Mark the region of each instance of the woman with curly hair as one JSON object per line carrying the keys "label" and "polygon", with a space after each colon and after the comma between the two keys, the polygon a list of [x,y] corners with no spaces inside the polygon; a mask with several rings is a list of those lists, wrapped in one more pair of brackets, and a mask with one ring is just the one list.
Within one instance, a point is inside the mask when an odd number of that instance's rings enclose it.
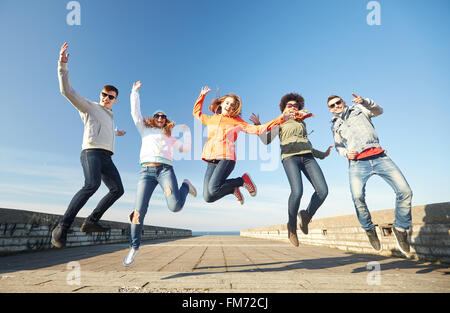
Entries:
{"label": "woman with curly hair", "polygon": [[[304,119],[314,115],[303,110],[304,104],[304,99],[301,95],[294,93],[290,93],[283,96],[280,102],[280,112],[293,114],[294,118],[265,134],[259,136],[262,142],[267,145],[277,136],[279,136],[282,161],[291,189],[291,193],[288,202],[288,221],[287,226],[289,239],[294,246],[299,246],[297,234],[297,213],[300,219],[300,228],[304,234],[308,234],[308,224],[317,210],[322,204],[327,196],[328,192],[328,188],[322,171],[315,158],[323,159],[329,155],[333,145],[329,147],[325,153],[314,149],[309,140]],[[302,210],[298,213],[301,199],[303,192],[302,178],[301,173],[303,173],[315,189],[309,204],[306,210]],[[250,120],[256,125],[260,125],[259,115],[252,114]]]}
{"label": "woman with curly hair", "polygon": [[140,154],[140,162],[141,168],[137,191],[135,209],[130,215],[131,229],[131,249],[124,261],[124,265],[128,266],[132,264],[140,246],[143,223],[151,196],[158,183],[164,192],[168,207],[173,212],[179,212],[183,207],[188,193],[195,197],[197,193],[195,187],[191,184],[189,180],[185,179],[179,189],[177,181],[172,165],[173,153],[174,148],[182,152],[189,152],[191,145],[191,136],[188,126],[182,125],[183,133],[184,143],[171,136],[171,130],[175,125],[170,121],[162,110],[156,110],[151,118],[143,118],[141,114],[140,103],[139,90],[143,84],[139,81],[134,83],[130,97],[132,118],[142,138],[142,142]]}
{"label": "woman with curly hair", "polygon": [[262,134],[283,123],[287,120],[288,116],[281,115],[277,118],[263,125],[256,126],[246,122],[240,117],[242,105],[241,99],[236,94],[228,94],[212,101],[209,108],[213,115],[202,114],[202,108],[205,97],[210,90],[208,87],[203,87],[199,96],[194,106],[193,113],[194,117],[201,121],[208,129],[208,138],[203,149],[202,155],[202,159],[208,163],[207,169],[205,174],[203,190],[203,195],[206,202],[214,202],[227,195],[233,194],[242,205],[244,203],[244,199],[239,189],[242,186],[248,190],[251,196],[256,196],[256,187],[247,172],[239,178],[227,179],[236,165],[235,142],[240,131],[250,134]]}

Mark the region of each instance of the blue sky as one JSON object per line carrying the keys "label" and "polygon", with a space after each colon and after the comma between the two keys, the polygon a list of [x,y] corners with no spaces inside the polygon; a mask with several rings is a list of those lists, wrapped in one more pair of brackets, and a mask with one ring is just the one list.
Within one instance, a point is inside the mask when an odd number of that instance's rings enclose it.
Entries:
{"label": "blue sky", "polygon": [[[0,158],[0,207],[63,214],[73,195],[83,186],[83,175],[79,160],[83,127],[77,111],[58,91],[57,60],[60,47],[66,40],[69,44],[69,67],[72,87],[84,97],[96,101],[102,85],[113,84],[119,88],[119,99],[113,107],[116,125],[127,132],[127,136],[116,138],[116,152],[113,159],[121,174],[126,194],[104,215],[104,219],[125,221],[134,204],[139,167],[140,138],[130,116],[129,94],[133,81],[142,80],[141,98],[143,114],[149,114],[161,107],[176,123],[189,125],[192,132],[201,130],[192,115],[192,107],[203,85],[213,88],[205,103],[212,101],[217,86],[220,94],[237,93],[243,100],[242,117],[247,120],[252,112],[259,113],[263,123],[279,115],[279,99],[287,92],[298,92],[304,96],[307,109],[316,116],[306,121],[311,141],[317,149],[324,150],[333,143],[326,100],[331,93],[341,95],[349,104],[352,92],[373,99],[384,107],[384,114],[373,120],[383,147],[402,170],[414,192],[413,206],[448,201],[450,192],[448,145],[449,57],[450,4],[447,0],[419,1],[378,1],[381,7],[381,25],[368,25],[366,18],[370,11],[365,0],[329,1],[271,0],[221,1],[217,0],[125,1],[81,1],[81,25],[70,26],[66,22],[68,1],[1,1],[0,6],[0,110],[1,153]],[[258,186],[258,195],[254,199],[244,192],[245,204],[241,207],[231,195],[210,205],[200,197],[189,197],[183,210],[178,213],[169,212],[160,189],[153,194],[145,224],[201,230],[234,230],[285,223],[287,219],[288,182],[279,158],[278,140],[262,154],[257,138],[241,134],[237,144],[240,158],[231,177],[249,172]],[[329,158],[318,161],[325,175],[330,192],[315,218],[354,213],[348,184],[347,161],[334,151]],[[195,141],[191,153],[173,164],[180,183],[186,177],[192,181],[201,195],[206,164],[199,159],[205,138]],[[371,210],[394,209],[395,197],[389,186],[378,177],[372,177],[367,186],[367,202]],[[103,186],[78,214],[86,217],[106,192]],[[312,192],[309,182],[304,179],[304,194],[300,208],[306,208]]]}

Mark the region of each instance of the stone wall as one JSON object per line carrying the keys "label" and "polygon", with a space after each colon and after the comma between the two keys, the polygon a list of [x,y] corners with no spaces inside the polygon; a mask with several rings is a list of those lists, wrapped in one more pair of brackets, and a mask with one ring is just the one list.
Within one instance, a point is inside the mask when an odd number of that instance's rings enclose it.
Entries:
{"label": "stone wall", "polygon": [[[0,208],[0,255],[12,254],[18,252],[49,249],[54,248],[51,244],[51,235],[52,231],[57,225],[61,217],[60,215],[50,214],[20,210]],[[88,235],[79,230],[85,218],[76,218],[68,234],[66,247],[72,247],[103,244],[118,243],[128,243],[130,239],[130,224],[110,221],[101,221],[102,225],[111,227],[110,231],[103,233],[93,233]],[[168,238],[188,237],[193,235],[191,230],[144,225],[143,230],[142,241],[148,240]]]}
{"label": "stone wall", "polygon": [[[304,235],[298,227],[297,231],[300,244],[325,246],[358,253],[374,253],[389,256],[402,256],[396,244],[392,229],[395,211],[393,210],[371,211],[373,222],[376,226],[377,231],[383,250],[379,253],[372,249],[369,243],[365,232],[361,227],[356,215],[339,216],[314,220],[309,225],[309,235]],[[412,228],[409,232],[409,239],[411,246],[411,253],[408,257],[412,259],[417,259],[436,262],[450,263],[450,202],[412,207]],[[286,224],[244,230],[240,231],[241,236],[285,241],[289,243]]]}

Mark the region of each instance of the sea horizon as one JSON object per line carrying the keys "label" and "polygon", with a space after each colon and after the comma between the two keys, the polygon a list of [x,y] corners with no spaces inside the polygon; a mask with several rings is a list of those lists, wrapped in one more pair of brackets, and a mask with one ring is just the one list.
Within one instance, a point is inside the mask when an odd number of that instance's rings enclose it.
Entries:
{"label": "sea horizon", "polygon": [[240,231],[194,231],[193,229],[192,234],[192,236],[203,236],[208,235],[225,236],[238,236],[240,235]]}

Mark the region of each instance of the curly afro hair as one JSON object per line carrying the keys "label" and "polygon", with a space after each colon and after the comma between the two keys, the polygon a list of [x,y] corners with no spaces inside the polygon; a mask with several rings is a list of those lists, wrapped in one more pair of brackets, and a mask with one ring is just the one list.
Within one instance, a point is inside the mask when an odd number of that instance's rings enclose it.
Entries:
{"label": "curly afro hair", "polygon": [[304,99],[300,94],[294,93],[288,93],[281,98],[280,104],[280,108],[281,112],[283,112],[286,106],[289,101],[296,101],[299,105],[299,110],[302,110],[304,106]]}

